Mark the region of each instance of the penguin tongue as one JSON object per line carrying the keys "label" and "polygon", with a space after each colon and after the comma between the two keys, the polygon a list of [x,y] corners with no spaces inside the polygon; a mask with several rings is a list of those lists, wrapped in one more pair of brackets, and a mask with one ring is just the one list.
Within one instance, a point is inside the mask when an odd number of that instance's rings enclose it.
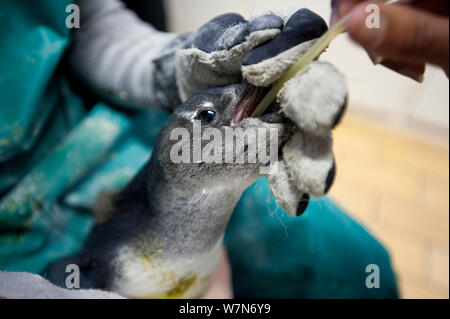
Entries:
{"label": "penguin tongue", "polygon": [[262,99],[267,88],[265,87],[261,87],[251,86],[240,101],[238,103],[235,109],[233,117],[232,124],[236,124],[243,119],[250,116],[256,108],[258,104]]}

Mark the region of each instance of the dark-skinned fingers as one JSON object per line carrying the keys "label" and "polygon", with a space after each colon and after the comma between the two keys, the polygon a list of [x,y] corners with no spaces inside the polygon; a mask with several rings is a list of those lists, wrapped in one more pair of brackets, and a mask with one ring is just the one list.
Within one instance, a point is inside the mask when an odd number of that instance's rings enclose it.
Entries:
{"label": "dark-skinned fingers", "polygon": [[388,68],[393,71],[400,74],[410,78],[420,83],[423,82],[425,69],[426,68],[425,63],[414,63],[402,61],[391,59],[387,59],[379,55],[368,52],[369,57],[375,65],[381,65]]}
{"label": "dark-skinned fingers", "polygon": [[397,61],[389,59],[380,64],[400,74],[410,78],[420,83],[422,83],[424,79],[424,74],[426,66],[424,63],[412,63]]}
{"label": "dark-skinned fingers", "polygon": [[442,16],[448,16],[449,14],[449,1],[441,0],[400,0],[397,2],[404,4],[406,4],[412,6],[416,8],[422,9],[431,13]]}
{"label": "dark-skinned fingers", "polygon": [[350,16],[348,23],[348,31],[352,39],[363,46],[368,52],[377,52],[378,55],[395,60],[415,63],[420,64],[427,62],[442,66],[448,75],[448,65],[449,23],[447,18],[443,18],[426,12],[415,9],[405,5],[390,5],[380,7],[380,28],[368,28],[366,25],[367,14],[365,10],[367,5],[374,2],[365,2],[355,7]]}

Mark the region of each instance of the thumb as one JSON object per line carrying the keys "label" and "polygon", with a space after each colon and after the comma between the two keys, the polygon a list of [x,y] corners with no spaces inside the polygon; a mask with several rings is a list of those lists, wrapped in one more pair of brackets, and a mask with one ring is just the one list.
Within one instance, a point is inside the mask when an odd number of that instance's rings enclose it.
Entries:
{"label": "thumb", "polygon": [[442,66],[448,75],[449,30],[449,24],[448,17],[442,17],[404,5],[399,4],[382,6],[378,6],[380,14],[380,23],[379,28],[371,28],[367,26],[366,22],[375,11],[370,11],[368,5],[374,3],[366,2],[359,5],[353,9],[350,15],[347,28],[351,38],[362,45],[367,51],[381,56],[385,58],[391,58],[397,60],[419,63],[428,62]]}

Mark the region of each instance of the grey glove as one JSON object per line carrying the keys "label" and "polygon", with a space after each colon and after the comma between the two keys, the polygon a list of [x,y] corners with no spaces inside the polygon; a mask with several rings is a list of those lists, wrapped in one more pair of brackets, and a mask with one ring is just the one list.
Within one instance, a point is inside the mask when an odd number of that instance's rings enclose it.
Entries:
{"label": "grey glove", "polygon": [[336,170],[332,146],[332,137],[331,130],[337,125],[343,114],[347,101],[348,90],[345,79],[330,63],[315,61],[286,83],[277,96],[277,101],[280,105],[283,112],[297,125],[292,138],[282,147],[282,155],[278,168],[278,172],[269,176],[268,180],[272,191],[278,202],[290,215],[298,215],[304,212],[308,203],[310,194],[318,197],[324,195],[329,189],[335,177]]}
{"label": "grey glove", "polygon": [[[296,57],[312,45],[315,39],[321,36],[327,29],[326,23],[317,15],[306,9],[301,9],[292,14],[285,12],[278,15],[272,13],[260,16],[248,21],[238,14],[225,14],[212,19],[191,36],[182,49],[176,53],[176,80],[181,100],[184,101],[196,93],[210,87],[225,85],[242,81],[242,74],[251,83],[258,86],[267,86],[285,70],[281,67],[265,69],[266,65],[262,61],[268,59],[277,60],[281,53],[286,51],[287,55],[283,55],[283,66],[287,65]],[[273,66],[278,63],[268,63]],[[286,60],[286,56],[292,57]]]}
{"label": "grey glove", "polygon": [[[273,57],[286,50],[319,37],[326,29],[326,24],[320,17],[305,9],[299,11],[290,18],[290,14],[267,14],[248,21],[237,14],[224,14],[211,20],[194,33],[182,35],[160,32],[141,20],[118,0],[78,0],[81,16],[81,28],[75,31],[69,56],[69,63],[74,74],[90,87],[95,92],[109,102],[127,107],[149,108],[154,107],[170,111],[187,98],[209,87],[229,84],[242,81],[242,71],[247,72],[246,67],[254,64],[262,57]],[[244,58],[254,48],[278,35],[270,46],[262,45],[248,58],[247,65],[241,70],[241,65]]]}
{"label": "grey glove", "polygon": [[270,14],[262,16],[247,22],[242,16],[231,13],[219,16],[211,20],[199,29],[176,55],[176,78],[181,100],[184,101],[195,94],[209,87],[220,86],[242,81],[241,66],[243,58],[251,49],[268,40],[280,33],[280,29],[283,25],[283,21],[280,17]]}

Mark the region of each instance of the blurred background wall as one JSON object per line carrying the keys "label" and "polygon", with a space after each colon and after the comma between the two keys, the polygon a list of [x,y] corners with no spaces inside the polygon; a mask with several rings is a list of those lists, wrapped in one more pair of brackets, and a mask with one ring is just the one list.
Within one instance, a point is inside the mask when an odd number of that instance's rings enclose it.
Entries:
{"label": "blurred background wall", "polygon": [[[347,77],[350,95],[349,106],[346,116],[334,132],[334,148],[337,165],[337,176],[329,195],[378,239],[382,242],[389,251],[398,277],[401,296],[405,298],[449,298],[449,82],[445,74],[439,69],[431,66],[427,68],[424,83],[420,84],[392,72],[381,66],[374,66],[364,51],[350,41],[347,35],[343,34],[333,41],[321,58],[335,64]],[[268,11],[307,7],[319,14],[328,22],[330,14],[330,0],[226,0],[222,1],[200,0],[165,0],[169,30],[175,32],[193,31],[216,15],[228,12],[237,12],[248,18]]]}
{"label": "blurred background wall", "polygon": [[[448,79],[442,71],[434,67],[428,67],[423,85],[416,83],[412,80],[399,76],[385,69],[381,66],[374,66],[364,51],[352,43],[346,35],[340,35],[330,46],[320,59],[331,61],[347,76],[350,92],[350,112],[366,114],[374,118],[382,119],[386,123],[415,134],[419,137],[448,147],[449,103],[449,92]],[[200,0],[166,0],[169,30],[175,32],[182,32],[193,31],[216,15],[228,12],[237,12],[248,18],[272,10],[280,10],[307,7],[321,16],[328,22],[330,14],[330,0],[228,0],[222,1]]]}

